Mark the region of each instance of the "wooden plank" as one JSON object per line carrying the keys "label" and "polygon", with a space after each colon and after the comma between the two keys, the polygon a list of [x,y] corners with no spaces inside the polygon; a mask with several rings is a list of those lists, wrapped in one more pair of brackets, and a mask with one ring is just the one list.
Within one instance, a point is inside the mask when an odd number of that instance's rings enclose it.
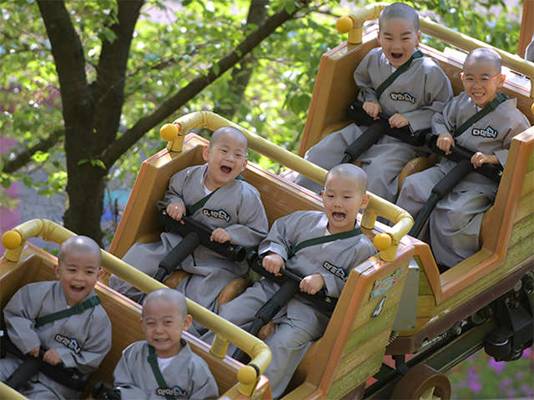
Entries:
{"label": "wooden plank", "polygon": [[340,399],[356,387],[365,382],[369,376],[374,375],[380,368],[383,358],[384,352],[377,353],[363,362],[361,367],[350,370],[347,374],[337,379],[330,387],[330,389],[327,395],[327,399]]}
{"label": "wooden plank", "polygon": [[436,306],[434,298],[432,295],[419,295],[417,299],[417,309],[416,307],[418,317],[428,316],[432,316],[435,314]]}
{"label": "wooden plank", "polygon": [[534,191],[534,171],[531,171],[525,175],[524,183],[522,189],[521,193],[521,197],[522,197],[529,194]]}
{"label": "wooden plank", "polygon": [[342,358],[338,364],[334,376],[334,382],[348,373],[353,369],[358,368],[366,368],[362,365],[363,362],[377,353],[384,355],[386,346],[390,336],[390,330],[386,329],[376,333],[373,337],[368,339],[365,343],[365,349],[361,349],[361,351],[353,351]]}
{"label": "wooden plank", "polygon": [[517,208],[516,214],[514,217],[514,223],[518,222],[534,213],[534,191],[522,197]]}
{"label": "wooden plank", "polygon": [[352,353],[362,353],[364,352],[368,354],[367,349],[367,340],[371,340],[381,333],[387,330],[391,333],[391,329],[397,312],[397,307],[392,306],[382,312],[380,320],[363,326],[359,330],[352,333],[344,348],[342,359],[350,357]]}

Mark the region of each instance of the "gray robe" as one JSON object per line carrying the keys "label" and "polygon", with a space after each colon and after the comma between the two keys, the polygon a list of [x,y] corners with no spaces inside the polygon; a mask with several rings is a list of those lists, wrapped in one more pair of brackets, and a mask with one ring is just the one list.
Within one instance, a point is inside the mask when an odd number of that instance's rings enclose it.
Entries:
{"label": "gray robe", "polygon": [[525,59],[528,61],[534,62],[534,36],[533,34],[532,40],[525,50]]}
{"label": "gray robe", "polygon": [[[304,277],[318,273],[324,278],[327,295],[331,297],[339,297],[346,279],[352,268],[375,254],[375,248],[364,234],[304,248],[288,259],[289,248],[308,239],[325,236],[328,222],[326,215],[319,211],[298,211],[275,221],[267,237],[261,244],[259,250],[260,254],[271,252],[279,254],[286,262],[286,268]],[[272,352],[272,361],[266,372],[273,389],[273,398],[281,396],[311,342],[321,337],[328,323],[328,317],[316,310],[309,300],[296,296],[274,317],[275,331],[266,341]],[[237,298],[221,307],[220,316],[245,329],[249,329],[255,314],[261,306],[269,300],[279,288],[279,285],[267,279],[262,278]],[[208,333],[202,339],[211,340],[212,334]]]}
{"label": "gray robe", "polygon": [[[192,352],[189,346],[183,341],[183,347],[166,368],[161,372],[166,384],[173,391],[176,400],[181,399],[200,400],[218,398],[217,384],[206,363],[202,358]],[[166,400],[164,391],[159,386],[149,363],[148,364],[149,347],[147,341],[139,341],[132,344],[125,349],[114,371],[114,386],[120,390],[122,399],[137,399]]]}
{"label": "gray robe", "polygon": [[[48,349],[54,348],[58,353],[65,367],[78,369],[82,374],[89,374],[96,370],[108,352],[111,348],[111,323],[103,307],[100,305],[69,317],[46,324],[38,328],[34,327],[35,319],[68,308],[63,289],[58,281],[48,281],[28,284],[17,291],[3,310],[8,334],[12,342],[24,355],[37,346]],[[80,398],[81,394],[54,381],[40,372],[29,384],[29,388],[20,392],[29,398],[44,399],[63,399]],[[23,361],[8,353],[7,357],[0,360],[0,380],[5,381]],[[88,296],[95,296],[94,291]]]}
{"label": "gray robe", "polygon": [[[483,214],[494,202],[498,184],[479,174],[472,171],[454,189],[437,204],[429,219],[429,230],[432,249],[438,263],[446,267],[451,267],[480,249],[479,236]],[[474,152],[479,151],[485,154],[492,154],[497,157],[501,165],[505,165],[512,137],[529,127],[529,120],[516,108],[516,99],[509,99],[501,104],[492,112],[482,118],[455,139],[455,143]],[[444,158],[435,166],[406,178],[397,203],[415,217],[430,195],[433,187],[455,166],[454,162]],[[475,103],[463,92],[447,104],[442,113],[435,113],[432,122],[433,133],[437,135],[448,132],[453,134],[454,130],[466,121],[479,110]]]}
{"label": "gray robe", "polygon": [[[384,55],[381,48],[375,48],[368,53],[360,63],[354,73],[355,82],[359,88],[358,101],[378,101],[382,109],[382,116],[388,118],[397,112],[403,115],[409,120],[410,130],[415,131],[430,128],[433,113],[442,110],[443,106],[452,96],[452,88],[446,75],[432,59],[425,57],[413,60],[410,68],[398,77],[383,93],[377,100],[375,89],[395,71]],[[390,136],[385,136],[359,157],[368,176],[368,190],[390,201],[394,201],[397,195],[397,177],[406,163],[417,155],[417,147],[402,142]],[[352,123],[339,131],[329,134],[307,152],[304,158],[326,169],[330,169],[341,162],[345,149],[367,129]],[[318,193],[323,187],[302,176],[295,182]]]}
{"label": "gray robe", "polygon": [[[205,224],[212,229],[224,228],[231,237],[231,243],[249,247],[258,245],[268,232],[268,221],[258,191],[251,185],[241,180],[236,180],[221,188],[211,196],[204,206],[193,214],[194,219]],[[194,301],[212,310],[216,310],[216,299],[220,291],[233,279],[245,275],[248,271],[247,263],[236,263],[227,259],[203,246],[199,246],[178,268],[192,274],[187,278],[182,280],[176,289]],[[171,179],[169,187],[161,203],[163,207],[172,202],[183,201],[187,206],[191,206],[206,196],[203,180],[207,165],[188,167],[175,174]],[[183,239],[178,234],[162,232],[161,241],[152,243],[135,243],[126,253],[123,260],[149,275],[154,276],[158,269],[159,262]],[[109,285],[116,290],[137,301],[142,300],[143,294],[128,283],[112,275]]]}

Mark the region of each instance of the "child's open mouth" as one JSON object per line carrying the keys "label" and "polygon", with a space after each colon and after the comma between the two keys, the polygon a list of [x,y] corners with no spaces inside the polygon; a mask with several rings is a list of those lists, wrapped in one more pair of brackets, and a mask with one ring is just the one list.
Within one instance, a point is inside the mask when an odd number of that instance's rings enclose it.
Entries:
{"label": "child's open mouth", "polygon": [[345,219],[346,215],[345,213],[339,212],[334,212],[333,211],[332,216],[335,221],[343,221]]}
{"label": "child's open mouth", "polygon": [[221,166],[220,168],[223,173],[227,174],[231,173],[232,169],[231,167],[225,166]]}
{"label": "child's open mouth", "polygon": [[85,287],[86,286],[76,285],[71,285],[70,287],[73,292],[80,293],[84,291]]}
{"label": "child's open mouth", "polygon": [[396,52],[392,52],[391,55],[392,58],[395,59],[401,59],[403,57],[403,53]]}

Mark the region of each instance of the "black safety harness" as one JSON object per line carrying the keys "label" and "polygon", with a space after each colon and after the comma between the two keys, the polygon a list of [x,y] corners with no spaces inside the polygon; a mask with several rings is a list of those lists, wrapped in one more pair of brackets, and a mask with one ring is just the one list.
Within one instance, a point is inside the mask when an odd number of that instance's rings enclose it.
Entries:
{"label": "black safety harness", "polygon": [[[418,237],[423,229],[432,211],[438,202],[454,189],[469,173],[476,172],[490,179],[498,184],[502,174],[502,165],[497,165],[485,164],[478,168],[474,167],[471,162],[471,158],[475,153],[458,145],[451,148],[450,154],[446,154],[437,147],[438,135],[428,135],[426,140],[430,149],[437,154],[447,158],[458,163],[432,188],[430,196],[415,218],[415,222],[409,234],[414,237]],[[501,104],[509,98],[503,94],[499,93],[494,100],[489,103],[482,109],[471,117],[454,131],[453,137],[458,137],[478,121],[493,111]]]}
{"label": "black safety harness", "polygon": [[[324,289],[314,295],[299,292],[299,287],[302,277],[285,268],[280,270],[282,276],[275,275],[267,271],[262,264],[264,258],[260,256],[255,252],[249,252],[248,259],[251,269],[264,277],[277,283],[280,287],[272,297],[264,304],[260,308],[255,315],[249,333],[256,336],[261,328],[273,319],[280,310],[296,295],[313,303],[314,307],[321,312],[329,317],[335,308],[338,299],[327,296]],[[288,259],[295,255],[297,252],[305,248],[339,240],[357,236],[361,234],[361,229],[358,227],[353,230],[330,235],[322,236],[306,240],[289,249]],[[243,361],[247,358],[246,354],[239,349],[234,352],[233,358]]]}
{"label": "black safety harness", "polygon": [[[34,357],[24,354],[10,341],[6,330],[2,327],[1,332],[2,347],[1,356],[5,357],[6,352],[10,353],[24,361],[17,368],[8,378],[5,383],[9,386],[16,390],[22,387],[29,382],[32,377],[41,372],[51,379],[71,389],[78,391],[83,391],[88,380],[88,376],[81,373],[75,368],[67,368],[60,365],[53,366],[43,361],[43,356],[46,350],[41,347],[38,357]],[[67,318],[73,315],[80,314],[87,310],[95,307],[100,304],[100,300],[97,296],[93,296],[70,308],[36,318],[35,323],[35,329],[56,321]]]}
{"label": "black safety harness", "polygon": [[[345,154],[341,162],[348,163],[355,161],[366,151],[372,146],[377,143],[379,139],[385,135],[389,135],[409,144],[419,146],[424,144],[424,134],[428,132],[428,129],[414,132],[411,131],[409,127],[397,128],[391,128],[387,119],[382,117],[375,120],[366,113],[363,109],[363,102],[356,101],[349,106],[347,112],[347,116],[352,120],[362,126],[369,126],[354,142],[347,147]],[[398,68],[384,81],[379,86],[375,92],[378,100],[386,89],[401,75],[409,69],[413,61],[423,57],[423,53],[418,50],[403,64]]]}

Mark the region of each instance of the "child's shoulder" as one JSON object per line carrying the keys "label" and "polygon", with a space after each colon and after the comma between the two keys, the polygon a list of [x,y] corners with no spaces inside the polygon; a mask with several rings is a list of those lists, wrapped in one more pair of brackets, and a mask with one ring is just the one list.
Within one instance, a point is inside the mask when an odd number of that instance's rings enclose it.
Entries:
{"label": "child's shoulder", "polygon": [[424,69],[426,73],[428,73],[441,77],[448,79],[447,75],[446,74],[438,63],[432,58],[426,55],[423,56],[423,57],[419,59],[421,64]]}
{"label": "child's shoulder", "polygon": [[147,353],[148,355],[148,344],[146,340],[140,340],[135,342],[134,342],[127,346],[123,351],[123,357],[134,357],[137,355]]}
{"label": "child's shoulder", "polygon": [[236,178],[235,183],[236,181],[236,187],[237,189],[243,196],[248,197],[258,198],[259,199],[261,197],[259,192],[257,188],[250,183],[245,180],[241,178]]}
{"label": "child's shoulder", "polygon": [[29,294],[32,301],[41,302],[47,295],[52,294],[53,291],[60,286],[59,281],[43,281],[39,282],[35,282],[29,283],[23,286],[17,290],[17,294]]}
{"label": "child's shoulder", "polygon": [[326,214],[322,211],[316,210],[298,210],[300,211],[295,211],[283,217],[281,217],[285,219],[293,222],[304,221],[306,222],[311,221],[316,221],[326,218]]}

